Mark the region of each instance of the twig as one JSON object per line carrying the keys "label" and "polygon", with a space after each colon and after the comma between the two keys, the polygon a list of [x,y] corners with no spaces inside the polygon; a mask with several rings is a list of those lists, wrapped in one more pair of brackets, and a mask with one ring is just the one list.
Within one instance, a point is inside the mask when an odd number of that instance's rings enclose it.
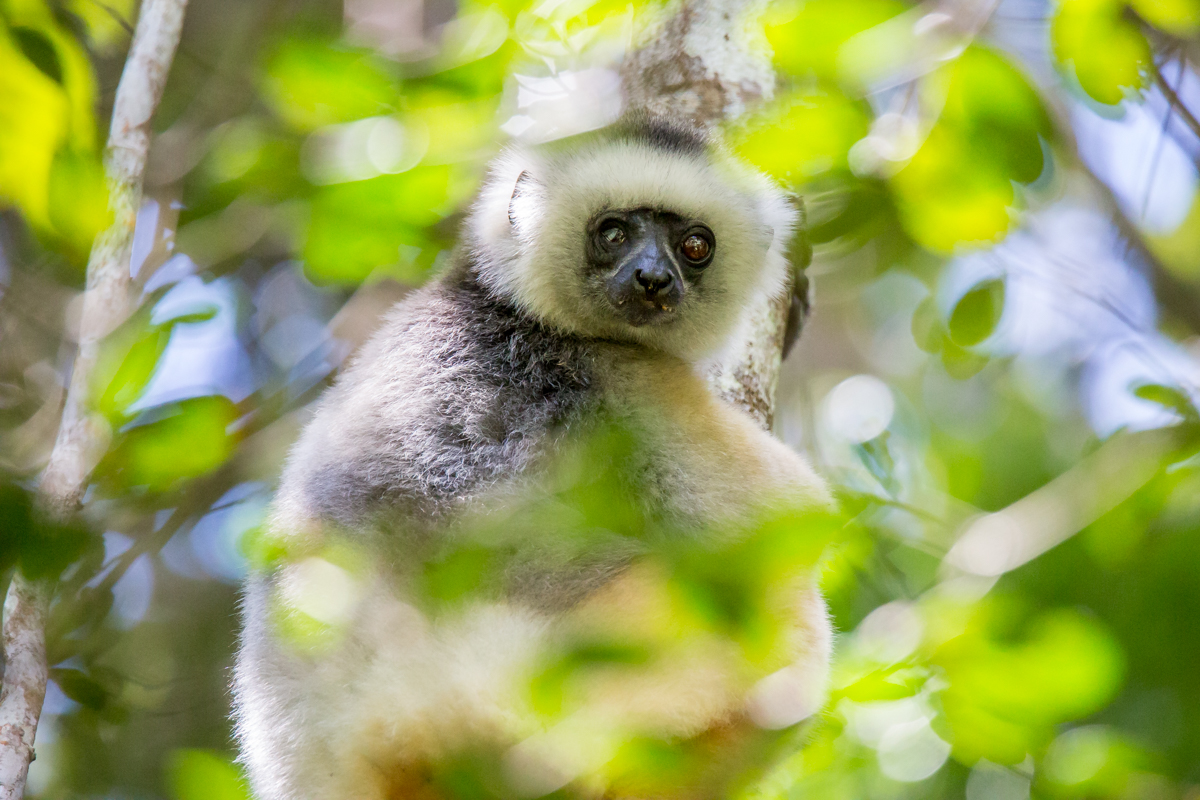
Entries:
{"label": "twig", "polygon": [[1131,249],[1135,251],[1147,269],[1155,296],[1160,306],[1194,333],[1200,333],[1200,289],[1174,274],[1149,247],[1142,233],[1121,207],[1109,186],[1088,168],[1083,171],[1088,176],[1099,193],[1101,199],[1111,214],[1116,226]]}
{"label": "twig", "polygon": [[[1151,67],[1156,85],[1167,100],[1171,108],[1175,111],[1197,138],[1200,138],[1200,121],[1186,106],[1162,73],[1157,64],[1151,60]],[[1181,79],[1182,77],[1182,70],[1186,62],[1184,57],[1181,53]]]}
{"label": "twig", "polygon": [[94,3],[102,9],[128,34],[132,37],[134,34],[134,30],[131,24],[115,9],[111,6],[98,0],[93,0]]}
{"label": "twig", "polygon": [[0,691],[0,800],[19,800],[23,796],[28,767],[34,756],[34,739],[48,680],[43,622],[47,605],[46,590],[43,584],[28,581],[18,571],[13,577],[3,607],[4,618],[2,638],[5,660],[3,685]]}
{"label": "twig", "polygon": [[[89,385],[103,338],[132,312],[135,302],[128,268],[137,210],[141,203],[143,178],[151,135],[151,119],[161,97],[180,36],[187,0],[145,0],[117,91],[105,162],[113,224],[97,237],[90,256],[77,351],[58,436],[39,487],[41,510],[53,519],[64,520],[76,511],[103,439],[88,411]],[[45,654],[45,619],[50,586],[33,582],[18,572],[13,577],[4,606],[3,641],[6,664],[0,696],[0,800],[19,800],[23,795],[48,676]]]}

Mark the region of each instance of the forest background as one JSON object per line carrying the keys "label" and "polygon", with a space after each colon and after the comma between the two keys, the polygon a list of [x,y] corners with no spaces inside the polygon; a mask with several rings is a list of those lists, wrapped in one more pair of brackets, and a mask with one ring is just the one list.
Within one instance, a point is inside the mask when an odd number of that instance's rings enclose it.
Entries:
{"label": "forest background", "polygon": [[[779,1],[747,19],[742,37],[775,53],[776,89],[724,127],[730,147],[805,199],[815,308],[779,380],[773,428],[837,485],[846,518],[820,565],[838,633],[833,695],[824,713],[788,732],[737,792],[745,798],[1200,798],[1200,171],[1199,0]],[[191,4],[158,114],[129,266],[138,308],[105,332],[89,384],[98,439],[87,456],[94,470],[79,513],[51,521],[38,511],[37,484],[54,445],[81,327],[85,270],[95,237],[111,220],[101,152],[138,9],[134,0],[0,0],[0,587],[19,571],[54,588],[46,628],[50,675],[28,797],[245,798],[229,730],[229,672],[236,633],[238,583],[264,546],[260,529],[283,458],[315,399],[389,305],[439,270],[487,159],[510,138],[541,142],[604,125],[621,110],[617,63],[668,8],[652,3],[575,0],[207,0]],[[624,756],[670,770],[672,753],[632,747]],[[503,787],[462,779],[457,796],[504,797]]]}

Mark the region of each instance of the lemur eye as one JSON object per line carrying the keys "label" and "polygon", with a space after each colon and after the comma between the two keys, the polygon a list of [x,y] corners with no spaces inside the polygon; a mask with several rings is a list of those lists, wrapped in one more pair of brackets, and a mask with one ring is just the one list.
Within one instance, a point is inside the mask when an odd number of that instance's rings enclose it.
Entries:
{"label": "lemur eye", "polygon": [[619,224],[611,223],[601,229],[600,234],[603,240],[610,245],[618,245],[624,243],[626,239],[626,234],[623,228]]}
{"label": "lemur eye", "polygon": [[712,251],[712,245],[708,239],[698,233],[690,233],[683,241],[681,245],[681,249],[684,256],[690,261],[698,264],[707,260]]}

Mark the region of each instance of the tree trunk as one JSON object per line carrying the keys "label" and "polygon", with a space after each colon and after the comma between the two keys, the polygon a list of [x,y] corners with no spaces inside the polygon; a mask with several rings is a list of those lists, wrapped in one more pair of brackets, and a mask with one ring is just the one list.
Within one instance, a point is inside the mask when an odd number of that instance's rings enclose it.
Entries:
{"label": "tree trunk", "polygon": [[[688,0],[642,48],[632,53],[622,66],[622,81],[628,106],[675,119],[704,130],[743,115],[753,103],[773,97],[775,80],[768,46],[749,23],[766,8],[766,3],[735,0]],[[769,298],[756,307],[747,308],[724,355],[709,373],[709,381],[718,395],[746,411],[768,430],[773,420],[775,388],[780,370],[791,299],[790,287],[781,297]]]}
{"label": "tree trunk", "polygon": [[[39,487],[40,509],[53,521],[63,521],[76,512],[89,476],[107,441],[103,426],[94,420],[89,409],[89,385],[103,339],[137,307],[129,266],[136,215],[142,200],[142,185],[151,136],[151,120],[160,100],[179,39],[187,0],[145,0],[117,92],[105,159],[112,224],[96,238],[89,259],[78,346],[58,435]],[[0,800],[17,800],[23,796],[48,678],[45,650],[45,621],[51,588],[43,582],[30,581],[18,570],[13,576],[4,605],[2,636],[6,664],[0,694]]]}

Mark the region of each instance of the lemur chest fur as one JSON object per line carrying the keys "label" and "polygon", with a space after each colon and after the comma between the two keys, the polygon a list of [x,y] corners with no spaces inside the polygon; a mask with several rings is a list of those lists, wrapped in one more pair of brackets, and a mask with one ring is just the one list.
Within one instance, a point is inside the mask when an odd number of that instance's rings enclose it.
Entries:
{"label": "lemur chest fur", "polygon": [[[666,465],[680,449],[681,424],[707,400],[707,391],[682,360],[632,345],[560,334],[528,318],[512,306],[493,299],[470,278],[447,279],[405,304],[324,404],[300,447],[312,455],[292,462],[307,467],[299,478],[308,514],[345,525],[357,525],[379,515],[402,516],[424,526],[445,519],[497,485],[552,464],[552,456],[566,442],[591,435],[615,425],[637,439],[637,448],[625,465],[631,481],[651,504],[665,489],[663,482],[686,465]],[[659,396],[662,402],[647,405],[646,398]]]}

